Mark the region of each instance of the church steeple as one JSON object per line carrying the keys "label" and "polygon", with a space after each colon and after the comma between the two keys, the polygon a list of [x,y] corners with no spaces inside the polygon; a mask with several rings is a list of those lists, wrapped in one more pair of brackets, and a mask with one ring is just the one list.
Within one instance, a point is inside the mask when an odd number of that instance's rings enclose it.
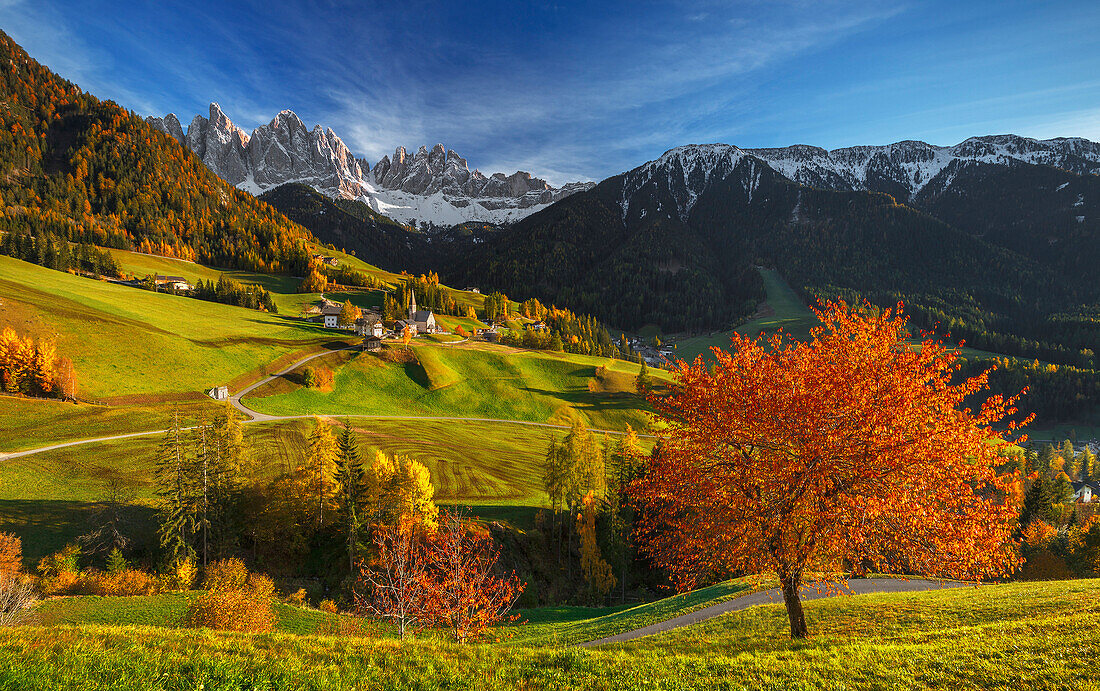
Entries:
{"label": "church steeple", "polygon": [[417,311],[417,304],[415,298],[415,292],[410,289],[410,296],[409,311],[408,313],[409,319],[414,319]]}

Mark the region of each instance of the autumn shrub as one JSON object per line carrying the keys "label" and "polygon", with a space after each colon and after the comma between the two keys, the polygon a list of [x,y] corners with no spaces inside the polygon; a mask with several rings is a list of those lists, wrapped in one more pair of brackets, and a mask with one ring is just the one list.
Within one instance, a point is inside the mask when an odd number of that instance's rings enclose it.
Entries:
{"label": "autumn shrub", "polygon": [[14,574],[20,571],[22,567],[22,555],[21,542],[20,538],[13,534],[9,533],[0,533],[0,574]]}
{"label": "autumn shrub", "polygon": [[125,569],[116,573],[103,573],[103,581],[105,585],[105,595],[126,596],[151,595],[157,592],[157,582],[154,576],[144,571],[136,569]]}
{"label": "autumn shrub", "polygon": [[45,578],[52,578],[64,573],[77,573],[79,569],[80,550],[78,546],[69,544],[59,551],[41,559],[38,565],[39,574]]}
{"label": "autumn shrub", "polygon": [[246,588],[249,578],[249,572],[243,561],[234,558],[212,562],[207,567],[202,585],[203,589],[209,591],[217,591],[238,590]]}
{"label": "autumn shrub", "polygon": [[330,599],[326,599],[319,602],[318,609],[323,612],[334,614],[338,613],[338,609],[334,601]]}
{"label": "autumn shrub", "polygon": [[190,590],[194,586],[197,575],[197,568],[191,559],[181,559],[173,564],[165,571],[158,575],[156,587],[158,592],[177,592]]}
{"label": "autumn shrub", "polygon": [[299,588],[298,590],[288,596],[285,601],[289,604],[299,606],[304,606],[308,597],[305,588]]}
{"label": "autumn shrub", "polygon": [[271,630],[276,620],[270,598],[249,589],[204,591],[190,603],[184,622],[188,627],[249,632],[262,632]]}
{"label": "autumn shrub", "polygon": [[184,623],[188,626],[237,631],[258,632],[271,630],[276,620],[272,605],[275,589],[273,580],[264,574],[250,573],[241,560],[233,558],[214,562],[207,567],[203,583],[204,592],[191,602]]}

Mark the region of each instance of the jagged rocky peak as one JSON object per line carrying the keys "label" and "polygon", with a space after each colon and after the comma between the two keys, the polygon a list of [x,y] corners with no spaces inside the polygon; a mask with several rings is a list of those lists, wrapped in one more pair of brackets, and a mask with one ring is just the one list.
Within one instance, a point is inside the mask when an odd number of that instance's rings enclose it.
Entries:
{"label": "jagged rocky peak", "polygon": [[176,139],[181,144],[185,144],[185,135],[181,124],[177,117],[174,113],[170,113],[163,118],[155,117],[151,116],[146,118],[147,122],[156,129],[169,135]]}
{"label": "jagged rocky peak", "polygon": [[235,125],[216,103],[211,103],[208,118],[197,114],[185,132],[174,115],[146,118],[151,125],[181,141],[223,179],[254,194],[290,182],[302,182],[331,197],[362,199],[376,210],[403,222],[425,221],[441,227],[471,221],[506,223],[519,219],[560,198],[591,187],[593,183],[572,183],[557,189],[525,172],[487,177],[475,169],[471,172],[464,158],[438,143],[430,149],[422,145],[411,157],[404,147],[397,147],[392,157],[384,156],[373,168],[364,160],[356,158],[336,133],[317,124],[311,131],[293,111],[284,110],[249,135]]}

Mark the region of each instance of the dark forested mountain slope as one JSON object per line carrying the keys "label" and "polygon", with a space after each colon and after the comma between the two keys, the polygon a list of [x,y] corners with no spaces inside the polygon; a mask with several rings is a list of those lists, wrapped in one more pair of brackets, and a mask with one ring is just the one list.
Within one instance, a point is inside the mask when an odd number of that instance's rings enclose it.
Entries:
{"label": "dark forested mountain slope", "polygon": [[0,155],[0,196],[3,202],[0,229],[151,252],[260,271],[302,273],[308,257],[300,241],[310,234],[264,203],[222,181],[175,139],[155,130],[137,116],[108,101],[100,101],[36,62],[4,33],[0,34]]}
{"label": "dark forested mountain slope", "polygon": [[753,265],[775,266],[808,297],[858,294],[883,300],[905,298],[930,320],[940,319],[965,295],[964,311],[978,311],[982,320],[1026,316],[1033,322],[1042,311],[1038,296],[1065,296],[1068,289],[1027,254],[1010,251],[880,193],[815,189],[792,182],[755,156],[728,146],[693,146],[671,151],[655,161],[613,178],[534,215],[472,248],[457,270],[472,281],[479,279],[494,287],[529,286],[541,299],[578,306],[618,326],[633,328],[653,321],[667,330],[721,328],[750,313],[762,290]]}
{"label": "dark forested mountain slope", "polygon": [[426,235],[376,212],[363,202],[345,199],[333,199],[304,184],[290,183],[265,192],[258,199],[269,204],[293,221],[309,229],[318,240],[352,252],[381,268],[393,271],[403,270],[425,272],[435,268],[425,259],[428,244]]}

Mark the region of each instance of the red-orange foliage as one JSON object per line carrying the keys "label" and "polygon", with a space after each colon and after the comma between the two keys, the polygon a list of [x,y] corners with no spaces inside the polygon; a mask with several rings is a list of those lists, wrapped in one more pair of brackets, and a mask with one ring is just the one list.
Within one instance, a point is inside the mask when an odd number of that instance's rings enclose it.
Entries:
{"label": "red-orange foliage", "polygon": [[805,571],[820,566],[859,574],[870,570],[895,571],[968,579],[1011,574],[1020,562],[1012,537],[1017,507],[1005,498],[1014,478],[996,473],[1006,434],[992,428],[1015,413],[1015,400],[991,395],[976,412],[963,407],[964,398],[986,390],[987,373],[952,385],[958,354],[939,341],[925,340],[919,348],[911,347],[902,309],[878,311],[827,303],[817,313],[822,322],[807,343],[792,343],[780,333],[766,341],[734,335],[732,353],[713,348],[718,363],[711,372],[701,359],[675,366],[677,381],[668,396],[650,395],[651,402],[668,424],[661,451],[632,492],[646,511],[638,535],[653,559],[668,570],[681,589],[716,574],[775,572],[781,581],[794,638],[808,634],[798,593]]}
{"label": "red-orange foliage", "polygon": [[502,621],[524,588],[514,573],[507,575],[497,575],[496,570],[499,553],[491,536],[476,530],[465,522],[460,515],[448,512],[442,518],[439,531],[430,544],[428,553],[432,592],[427,605],[426,616],[434,625],[449,629],[457,641],[462,643],[482,637],[488,628]]}
{"label": "red-orange foliage", "polygon": [[438,610],[431,606],[435,585],[429,573],[428,554],[425,545],[425,536],[411,518],[403,517],[395,526],[381,525],[376,530],[374,543],[378,553],[374,564],[361,566],[360,583],[355,592],[356,609],[383,619],[392,620],[397,626],[400,637],[404,638],[407,632],[415,631],[432,624],[432,614]]}
{"label": "red-orange foliage", "polygon": [[19,573],[22,568],[22,556],[21,539],[16,535],[9,533],[0,533],[0,575],[6,574],[11,575]]}

